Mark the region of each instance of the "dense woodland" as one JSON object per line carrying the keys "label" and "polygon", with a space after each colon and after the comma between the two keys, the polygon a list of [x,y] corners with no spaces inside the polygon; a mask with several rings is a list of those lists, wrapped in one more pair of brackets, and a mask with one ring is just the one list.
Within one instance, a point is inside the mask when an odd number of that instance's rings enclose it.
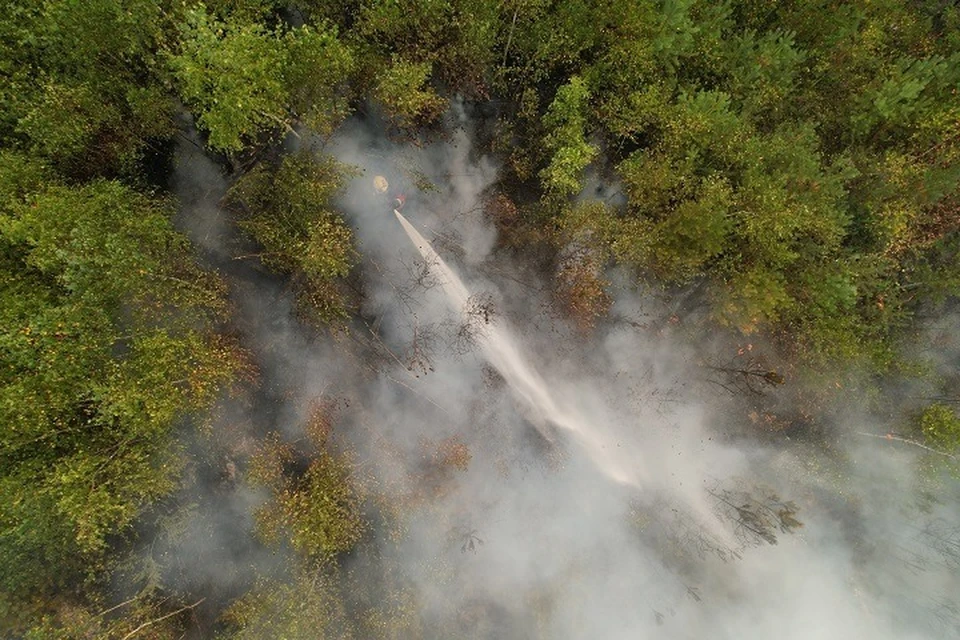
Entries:
{"label": "dense woodland", "polygon": [[[902,437],[944,453],[960,450],[960,374],[932,376],[914,347],[926,321],[955,310],[960,278],[960,7],[952,0],[602,0],[209,0],[205,3],[167,0],[2,0],[0,26],[0,636],[31,638],[178,638],[196,624],[192,607],[208,594],[176,592],[149,576],[132,551],[165,525],[164,501],[180,487],[188,454],[184,430],[203,433],[206,417],[223,395],[257,383],[257,362],[235,329],[225,276],[202,261],[173,220],[178,205],[168,183],[175,148],[196,131],[231,183],[222,205],[266,268],[295,291],[302,323],[323,336],[355,332],[358,270],[364,256],[335,202],[354,169],[319,151],[288,152],[284,141],[328,138],[349,118],[381,118],[392,139],[422,145],[445,135],[443,117],[455,102],[479,118],[478,145],[503,162],[497,183],[485,202],[502,251],[528,255],[551,279],[557,309],[585,336],[603,326],[616,294],[604,274],[612,269],[704,310],[713,330],[765,343],[778,366],[734,371],[734,380],[794,388],[812,403],[800,411],[809,423],[843,378],[879,388],[889,379],[924,379],[933,390],[897,419]],[[339,559],[367,539],[392,511],[352,469],[350,455],[328,444],[331,417],[320,408],[297,449],[273,434],[242,465],[246,481],[270,496],[255,520],[262,545],[284,547],[297,559],[285,580],[266,576],[216,613],[215,632],[229,638],[431,638],[419,625],[411,595],[399,586],[387,596],[360,597]],[[470,461],[461,444],[450,440],[435,448],[443,464],[454,469]],[[587,181],[620,185],[617,198],[592,198]]]}

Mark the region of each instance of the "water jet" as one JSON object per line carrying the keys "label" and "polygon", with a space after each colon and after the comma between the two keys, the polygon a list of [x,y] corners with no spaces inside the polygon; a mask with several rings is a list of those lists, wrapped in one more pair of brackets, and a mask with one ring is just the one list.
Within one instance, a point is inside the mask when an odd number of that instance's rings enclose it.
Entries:
{"label": "water jet", "polygon": [[[528,362],[505,323],[506,318],[484,326],[478,337],[478,342],[487,360],[502,376],[513,394],[523,403],[527,410],[526,418],[549,443],[556,444],[554,429],[562,430],[572,435],[602,472],[611,479],[621,484],[638,486],[637,475],[632,462],[616,442],[603,436],[596,427],[580,417],[573,406],[561,406],[550,391],[546,382]],[[464,314],[468,307],[471,295],[465,284],[417,230],[398,210],[394,208],[394,214],[430,269],[435,270],[439,276],[440,285],[455,313]]]}

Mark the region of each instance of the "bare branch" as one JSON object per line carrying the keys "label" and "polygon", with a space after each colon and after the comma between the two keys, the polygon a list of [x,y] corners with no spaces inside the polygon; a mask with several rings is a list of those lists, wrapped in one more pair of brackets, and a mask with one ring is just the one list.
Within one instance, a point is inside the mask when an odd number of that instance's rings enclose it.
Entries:
{"label": "bare branch", "polygon": [[519,9],[519,7],[516,7],[514,12],[508,37],[504,50],[502,66],[506,65],[509,49],[511,44],[514,31],[517,20]]}
{"label": "bare branch", "polygon": [[194,608],[206,600],[203,598],[191,605],[187,605],[177,610],[155,619],[143,623],[122,638],[122,640],[127,640],[137,634],[144,629],[152,625],[179,614],[183,612]]}
{"label": "bare branch", "polygon": [[862,436],[888,440],[897,441],[921,448],[927,451],[947,457],[953,460],[958,460],[957,456],[928,446],[914,440],[909,439],[890,433],[883,435],[857,431],[856,434]]}

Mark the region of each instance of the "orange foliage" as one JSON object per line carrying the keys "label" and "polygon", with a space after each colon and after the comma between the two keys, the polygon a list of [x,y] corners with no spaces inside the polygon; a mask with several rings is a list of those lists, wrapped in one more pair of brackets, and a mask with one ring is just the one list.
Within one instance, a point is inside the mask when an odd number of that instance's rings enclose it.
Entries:
{"label": "orange foliage", "polygon": [[312,402],[308,419],[304,429],[310,441],[318,448],[324,447],[332,430],[338,409],[338,402],[334,399],[321,396]]}
{"label": "orange foliage", "polygon": [[442,467],[453,468],[464,472],[468,467],[472,456],[466,444],[457,436],[453,436],[440,441],[433,455],[433,462]]}
{"label": "orange foliage", "polygon": [[609,311],[612,301],[606,290],[608,283],[602,276],[598,261],[587,252],[579,252],[562,260],[557,274],[555,292],[556,300],[563,311],[573,319],[579,329],[584,332],[592,330],[598,318],[602,317]]}

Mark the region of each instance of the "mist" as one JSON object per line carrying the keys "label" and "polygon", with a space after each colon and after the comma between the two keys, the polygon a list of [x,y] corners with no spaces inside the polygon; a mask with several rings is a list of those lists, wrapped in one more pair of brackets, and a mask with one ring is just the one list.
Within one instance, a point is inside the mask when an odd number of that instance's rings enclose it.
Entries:
{"label": "mist", "polygon": [[[855,390],[830,412],[824,438],[745,436],[743,404],[791,402],[780,388],[764,389],[764,399],[733,397],[721,384],[725,376],[702,363],[735,361],[744,344],[692,313],[664,323],[678,308],[671,298],[620,273],[608,273],[615,305],[608,319],[586,334],[561,316],[551,298],[550,273],[540,273],[530,258],[502,247],[484,205],[497,185],[497,160],[477,152],[473,117],[454,107],[442,139],[417,145],[392,140],[375,119],[352,118],[330,139],[289,140],[359,169],[337,203],[355,234],[360,261],[353,279],[362,304],[345,332],[320,334],[299,323],[287,284],[248,259],[244,241],[219,203],[229,184],[214,162],[188,141],[181,142],[172,186],[183,204],[179,221],[207,263],[227,277],[239,335],[257,365],[257,384],[242,397],[225,398],[204,435],[196,438],[197,467],[180,500],[198,505],[155,553],[167,579],[187,590],[214,589],[223,606],[257,576],[285,577],[292,553],[267,549],[251,536],[253,512],[267,497],[244,482],[244,462],[258,439],[273,431],[296,443],[316,401],[335,403],[334,446],[352,456],[360,473],[395,509],[391,527],[373,528],[359,549],[343,560],[343,571],[375,593],[385,565],[397,568],[427,637],[449,633],[472,638],[958,638],[960,518],[950,486],[922,461],[923,450],[858,433],[885,434],[888,426],[862,409]],[[464,284],[467,299],[451,300],[449,276],[415,246],[392,210],[394,192],[406,196],[401,213]],[[484,341],[502,341],[532,381],[525,389]],[[619,190],[596,177],[581,198],[610,197]],[[379,174],[391,184],[387,195],[372,186]]]}

